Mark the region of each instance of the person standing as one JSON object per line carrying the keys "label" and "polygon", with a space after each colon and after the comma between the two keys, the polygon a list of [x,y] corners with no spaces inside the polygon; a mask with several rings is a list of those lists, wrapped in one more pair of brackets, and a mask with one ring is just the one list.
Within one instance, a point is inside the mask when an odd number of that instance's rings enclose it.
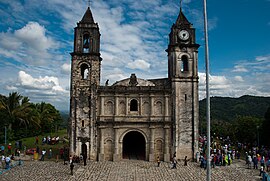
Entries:
{"label": "person standing", "polygon": [[185,156],[184,162],[184,166],[187,166],[187,156]]}
{"label": "person standing", "polygon": [[260,161],[260,163],[264,170],[265,166],[265,157],[263,155]]}
{"label": "person standing", "polygon": [[44,148],[42,151],[42,155],[40,160],[43,161],[44,161],[45,153],[46,155],[46,150]]}
{"label": "person standing", "polygon": [[6,167],[6,169],[10,169],[10,165],[11,159],[8,155],[5,159]]}
{"label": "person standing", "polygon": [[258,169],[258,159],[256,155],[256,153],[253,158],[253,161],[254,169]]}
{"label": "person standing", "polygon": [[51,149],[50,147],[49,152],[48,158],[51,159],[52,157],[52,147]]}
{"label": "person standing", "polygon": [[1,159],[2,169],[5,169],[5,156],[3,154]]}
{"label": "person standing", "polygon": [[159,168],[160,164],[160,159],[158,155],[157,160],[157,165]]}
{"label": "person standing", "polygon": [[174,156],[173,159],[173,165],[172,169],[176,169],[177,159],[176,161],[176,156]]}
{"label": "person standing", "polygon": [[7,148],[8,148],[8,153],[10,156],[11,152],[11,148],[12,150],[11,144],[10,142]]}

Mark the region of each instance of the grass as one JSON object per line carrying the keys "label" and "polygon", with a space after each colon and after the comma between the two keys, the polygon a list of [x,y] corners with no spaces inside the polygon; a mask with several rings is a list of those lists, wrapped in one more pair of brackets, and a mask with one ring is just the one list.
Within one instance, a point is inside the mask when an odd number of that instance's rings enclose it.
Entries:
{"label": "grass", "polygon": [[[38,135],[39,141],[37,146],[35,143],[36,139],[36,137],[33,137],[23,138],[19,140],[18,141],[22,141],[22,148],[21,153],[23,153],[24,146],[26,146],[26,150],[30,148],[35,148],[38,146],[40,151],[41,152],[44,148],[47,152],[45,158],[45,159],[48,158],[49,149],[51,148],[52,150],[53,155],[52,159],[56,159],[56,155],[59,155],[59,151],[60,149],[65,147],[69,147],[69,143],[67,142],[63,143],[63,138],[66,138],[67,141],[67,131],[66,129],[62,129],[55,133],[48,133],[40,135]],[[60,140],[59,143],[53,144],[55,145],[44,144],[43,146],[42,141],[43,138],[48,136],[49,134],[51,138],[54,137],[59,136]],[[12,144],[12,153],[14,153],[15,147],[15,143],[16,141],[9,142]],[[5,150],[7,151],[7,144]],[[60,156],[59,157],[60,159]]]}

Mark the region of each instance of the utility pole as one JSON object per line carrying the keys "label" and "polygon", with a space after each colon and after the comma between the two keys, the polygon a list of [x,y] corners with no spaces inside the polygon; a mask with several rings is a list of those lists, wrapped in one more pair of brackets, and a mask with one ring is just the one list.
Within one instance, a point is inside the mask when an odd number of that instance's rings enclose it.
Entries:
{"label": "utility pole", "polygon": [[206,6],[207,6],[206,0],[204,0],[204,25],[205,43],[205,53],[206,79],[206,108],[207,126],[207,181],[211,181],[211,167],[210,148],[211,140],[210,129],[210,102],[209,83],[209,58],[208,39],[208,31],[207,14],[207,10]]}

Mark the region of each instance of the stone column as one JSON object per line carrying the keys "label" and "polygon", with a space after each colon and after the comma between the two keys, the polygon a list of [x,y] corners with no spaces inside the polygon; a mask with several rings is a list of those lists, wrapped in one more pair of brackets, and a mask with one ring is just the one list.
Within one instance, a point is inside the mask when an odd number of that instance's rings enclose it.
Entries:
{"label": "stone column", "polygon": [[114,112],[115,116],[118,116],[119,112],[118,114],[118,109],[119,105],[118,107],[119,97],[117,96],[115,96],[115,111]]}
{"label": "stone column", "polygon": [[129,106],[127,94],[125,98],[126,102],[126,115],[128,115]]}
{"label": "stone column", "polygon": [[150,142],[149,157],[149,161],[155,161],[154,146],[154,140],[155,138],[154,133],[155,127],[151,126],[149,127],[150,129]]}
{"label": "stone column", "polygon": [[168,99],[168,95],[165,95],[165,117],[169,116],[169,109],[168,104],[169,106]]}
{"label": "stone column", "polygon": [[104,98],[105,97],[101,96],[101,103],[100,107],[101,111],[101,115],[104,115]]}
{"label": "stone column", "polygon": [[103,133],[103,129],[104,128],[100,127],[100,142],[99,149],[100,147],[99,151],[100,149],[99,156],[99,161],[104,161],[104,142]]}
{"label": "stone column", "polygon": [[164,129],[164,143],[165,141],[164,146],[164,160],[165,162],[169,162],[170,160],[170,154],[169,150],[170,146],[169,139],[170,133],[169,129],[171,128],[169,126],[165,126]]}
{"label": "stone column", "polygon": [[119,139],[118,141],[119,138],[118,127],[114,127],[114,148],[113,161],[119,161],[120,157],[119,159],[119,150],[118,152],[119,148]]}
{"label": "stone column", "polygon": [[139,102],[139,115],[142,115],[142,103],[143,105],[142,100],[142,94],[140,94],[139,97],[140,97]]}
{"label": "stone column", "polygon": [[150,102],[151,106],[150,110],[151,114],[149,115],[153,116],[154,114],[154,96],[150,94]]}

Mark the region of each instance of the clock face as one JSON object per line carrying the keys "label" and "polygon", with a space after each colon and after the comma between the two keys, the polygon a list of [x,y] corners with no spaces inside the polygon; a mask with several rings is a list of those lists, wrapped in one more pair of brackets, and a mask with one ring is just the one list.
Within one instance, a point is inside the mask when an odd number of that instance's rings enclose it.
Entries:
{"label": "clock face", "polygon": [[187,30],[183,30],[179,31],[178,35],[181,40],[185,40],[189,39],[189,34]]}

